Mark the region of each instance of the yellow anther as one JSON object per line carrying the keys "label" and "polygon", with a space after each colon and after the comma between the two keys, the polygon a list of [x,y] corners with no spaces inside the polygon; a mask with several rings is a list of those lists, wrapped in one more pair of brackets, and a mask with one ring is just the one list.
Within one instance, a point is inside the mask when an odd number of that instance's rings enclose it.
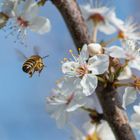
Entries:
{"label": "yellow anther", "polygon": [[78,48],[78,51],[81,51],[81,48]]}
{"label": "yellow anther", "polygon": [[66,61],[69,59],[65,58],[62,60]]}
{"label": "yellow anther", "polygon": [[69,52],[72,53],[74,52],[70,49]]}

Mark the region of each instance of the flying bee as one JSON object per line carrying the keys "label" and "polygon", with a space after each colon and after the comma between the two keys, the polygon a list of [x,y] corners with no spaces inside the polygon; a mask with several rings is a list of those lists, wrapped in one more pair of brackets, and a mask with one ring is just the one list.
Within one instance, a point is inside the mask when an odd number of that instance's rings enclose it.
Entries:
{"label": "flying bee", "polygon": [[30,57],[26,57],[23,53],[18,50],[16,50],[16,51],[19,56],[21,60],[22,57],[22,61],[24,58],[24,62],[22,66],[22,70],[26,73],[28,73],[30,76],[31,78],[32,76],[36,71],[37,73],[38,71],[39,75],[45,66],[43,60],[44,59],[50,55],[47,55],[43,57],[41,57],[38,53],[38,49],[39,48],[35,47],[34,48],[35,55],[31,55]]}

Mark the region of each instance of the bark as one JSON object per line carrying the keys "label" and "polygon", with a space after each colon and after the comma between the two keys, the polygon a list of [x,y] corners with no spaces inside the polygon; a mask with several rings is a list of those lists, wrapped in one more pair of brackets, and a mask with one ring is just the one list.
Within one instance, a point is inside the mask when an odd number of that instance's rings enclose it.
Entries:
{"label": "bark", "polygon": [[118,140],[135,140],[135,137],[131,128],[129,124],[127,116],[123,109],[121,105],[122,104],[121,99],[119,95],[113,87],[111,83],[108,83],[107,87],[105,88],[101,86],[101,83],[98,87],[96,91],[96,92],[98,96],[103,109],[105,119],[107,120],[113,131],[117,139]]}
{"label": "bark", "polygon": [[85,23],[81,15],[81,13],[77,4],[75,1],[76,0],[51,0],[54,4],[59,10],[64,19],[67,26],[69,30],[74,42],[77,47],[78,52],[80,47],[81,49],[83,45],[83,44],[88,43],[90,42],[86,26],[85,27]]}
{"label": "bark", "polygon": [[[131,128],[128,122],[127,116],[126,115],[121,107],[121,104],[119,98],[119,93],[118,95],[116,91],[109,83],[108,85],[105,89],[102,85],[100,83],[97,89],[97,94],[99,98],[103,111],[105,117],[112,129],[117,139],[118,140],[135,140],[135,137]],[[78,6],[76,2],[76,0],[51,0],[53,4],[57,7],[63,17],[70,32],[75,43],[77,50],[85,44],[90,42],[90,39],[87,33],[87,28],[83,19],[81,15],[81,13]]]}

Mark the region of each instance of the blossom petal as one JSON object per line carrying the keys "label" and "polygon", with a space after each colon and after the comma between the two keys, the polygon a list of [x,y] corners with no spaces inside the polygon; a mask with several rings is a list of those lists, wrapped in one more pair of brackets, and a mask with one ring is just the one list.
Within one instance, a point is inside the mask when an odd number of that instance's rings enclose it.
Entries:
{"label": "blossom petal", "polygon": [[109,57],[107,55],[103,54],[101,55],[97,55],[90,58],[88,63],[89,65],[88,69],[91,71],[92,71],[93,74],[96,75],[102,74],[106,71],[108,70],[109,62]]}
{"label": "blossom petal", "polygon": [[99,139],[104,140],[116,140],[116,139],[109,125],[106,121],[102,121],[102,123],[98,125],[97,130],[96,131],[98,132],[96,132],[99,138]]}
{"label": "blossom petal", "polygon": [[88,74],[84,76],[81,81],[81,85],[83,89],[83,93],[87,96],[91,95],[91,93],[92,95],[95,90],[97,86],[98,81],[96,76],[95,76],[91,74]]}
{"label": "blossom petal", "polygon": [[123,108],[127,109],[126,108],[126,106],[131,104],[136,100],[137,96],[137,92],[135,88],[131,87],[127,87],[126,89],[125,87],[125,92],[123,96],[123,105],[122,103]]}
{"label": "blossom petal", "polygon": [[124,69],[120,74],[118,78],[118,80],[123,80],[131,78],[132,74],[132,72],[130,68],[129,67],[125,67]]}
{"label": "blossom petal", "polygon": [[140,70],[140,58],[138,59],[136,59],[129,62],[128,65],[132,68],[139,70]]}
{"label": "blossom petal", "polygon": [[140,115],[140,106],[136,106],[136,104],[133,108],[136,113]]}
{"label": "blossom petal", "polygon": [[111,57],[120,58],[126,58],[124,49],[118,46],[113,46],[109,48],[105,48],[106,55],[107,54],[111,56]]}
{"label": "blossom petal", "polygon": [[106,22],[106,23],[100,26],[99,29],[100,31],[108,35],[112,34],[116,32],[116,28],[108,22]]}
{"label": "blossom petal", "polygon": [[87,44],[85,44],[82,49],[81,51],[78,59],[80,63],[84,63],[87,59],[88,61],[89,55],[88,48]]}
{"label": "blossom petal", "polygon": [[62,66],[62,72],[67,75],[72,76],[76,76],[76,71],[75,73],[76,68],[80,65],[78,63],[71,61],[69,62],[65,62]]}
{"label": "blossom petal", "polygon": [[50,23],[49,19],[42,17],[37,17],[35,18],[31,21],[30,30],[31,28],[31,30],[40,34],[43,34],[50,31],[51,27],[51,23]]}
{"label": "blossom petal", "polygon": [[22,14],[20,16],[24,19],[28,21],[30,21],[36,17],[39,12],[39,7],[36,2],[34,2],[31,0],[27,1],[25,1],[25,6],[24,4],[25,8],[24,6],[25,9],[24,9]]}

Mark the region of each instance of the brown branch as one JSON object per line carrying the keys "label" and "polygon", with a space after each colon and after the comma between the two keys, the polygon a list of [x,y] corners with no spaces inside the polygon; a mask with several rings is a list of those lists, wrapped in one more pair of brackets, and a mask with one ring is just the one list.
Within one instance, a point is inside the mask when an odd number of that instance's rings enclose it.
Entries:
{"label": "brown branch", "polygon": [[[112,86],[111,84],[107,84],[109,85],[105,88],[101,85],[98,86],[97,90],[97,94],[99,98],[100,102],[102,106],[105,117],[112,129],[117,139],[118,140],[135,140],[135,137],[131,128],[129,125],[127,117],[123,110],[120,106],[121,106],[120,103],[119,96],[116,91]],[[87,28],[83,19],[81,15],[81,13],[77,4],[75,0],[51,0],[53,3],[58,9],[62,15],[70,32],[75,43],[77,49],[85,44],[90,42],[90,39],[87,33]]]}
{"label": "brown branch", "polygon": [[86,27],[83,19],[81,15],[81,13],[78,6],[77,7],[77,2],[76,4],[75,0],[51,0],[59,10],[63,17],[65,21],[68,28],[69,29],[75,44],[77,46],[77,50],[78,50],[84,45],[82,44],[89,43],[89,37],[87,32],[87,28]]}
{"label": "brown branch", "polygon": [[121,100],[118,93],[116,91],[113,87],[111,83],[108,83],[107,87],[105,88],[104,89],[101,85],[101,83],[98,87],[96,91],[96,92],[98,96],[104,112],[104,116],[110,125],[117,139],[118,140],[135,140],[135,137],[130,126],[128,122],[128,119],[126,114],[122,108],[121,105]]}

